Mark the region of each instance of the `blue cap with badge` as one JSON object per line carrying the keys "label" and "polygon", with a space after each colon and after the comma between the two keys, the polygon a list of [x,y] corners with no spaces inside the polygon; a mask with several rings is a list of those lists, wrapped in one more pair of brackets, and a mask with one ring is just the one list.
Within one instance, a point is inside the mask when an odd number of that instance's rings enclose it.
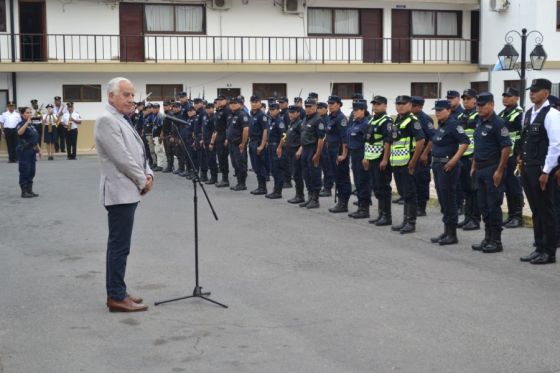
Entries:
{"label": "blue cap with badge", "polygon": [[483,106],[489,103],[493,103],[494,101],[494,97],[492,93],[487,92],[483,92],[476,96],[477,101],[476,102],[478,106]]}
{"label": "blue cap with badge", "polygon": [[277,102],[273,102],[269,104],[269,108],[270,110],[274,110],[279,109],[279,104]]}
{"label": "blue cap with badge", "polygon": [[445,109],[450,109],[451,107],[451,106],[450,102],[446,99],[440,99],[436,101],[433,110],[439,111]]}
{"label": "blue cap with badge", "polygon": [[327,103],[323,102],[319,102],[317,106],[319,107],[317,108],[323,109],[327,109],[328,107]]}
{"label": "blue cap with badge", "polygon": [[425,102],[425,99],[423,97],[419,96],[413,96],[412,95],[411,100],[412,105],[421,106],[423,106]]}
{"label": "blue cap with badge", "polygon": [[395,100],[396,104],[406,104],[411,102],[412,100],[412,98],[410,96],[406,95],[399,95],[401,96],[397,96]]}
{"label": "blue cap with badge", "polygon": [[337,103],[341,105],[342,105],[342,101],[340,97],[338,96],[333,95],[328,97],[328,104],[332,104]]}
{"label": "blue cap with badge", "polygon": [[447,93],[447,99],[458,98],[461,96],[458,91],[454,90],[448,90]]}
{"label": "blue cap with badge", "polygon": [[353,106],[353,110],[367,110],[367,101],[362,99],[361,100],[357,100],[353,103],[352,108]]}
{"label": "blue cap with badge", "polygon": [[383,96],[377,95],[376,97],[375,95],[370,103],[375,104],[387,104],[387,98]]}
{"label": "blue cap with badge", "polygon": [[309,98],[307,100],[306,98],[304,105],[307,107],[309,107],[317,105],[317,101],[315,99]]}
{"label": "blue cap with badge", "polygon": [[299,112],[300,110],[299,106],[291,105],[288,107],[288,111],[291,112]]}

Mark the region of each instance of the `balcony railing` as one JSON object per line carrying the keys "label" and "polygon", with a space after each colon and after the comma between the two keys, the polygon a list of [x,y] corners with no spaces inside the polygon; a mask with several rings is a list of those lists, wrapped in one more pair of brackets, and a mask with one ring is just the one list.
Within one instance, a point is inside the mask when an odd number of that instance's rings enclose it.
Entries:
{"label": "balcony railing", "polygon": [[0,39],[0,62],[118,62],[222,63],[293,63],[297,64],[358,63],[462,63],[478,63],[478,41],[466,39],[418,38],[372,38],[350,37],[279,37],[156,35],[152,34],[138,35],[30,34],[1,34]]}

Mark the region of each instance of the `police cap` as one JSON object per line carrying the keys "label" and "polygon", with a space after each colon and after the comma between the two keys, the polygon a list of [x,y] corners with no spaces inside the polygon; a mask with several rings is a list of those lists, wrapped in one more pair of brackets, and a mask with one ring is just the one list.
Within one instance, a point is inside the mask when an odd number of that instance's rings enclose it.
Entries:
{"label": "police cap", "polygon": [[542,79],[535,79],[533,80],[531,85],[528,89],[532,92],[537,92],[544,89],[551,91],[552,84],[550,80],[540,78]]}
{"label": "police cap", "polygon": [[207,109],[214,108],[214,104],[212,103],[207,103],[206,106]]}
{"label": "police cap", "polygon": [[285,96],[282,96],[278,98],[278,102],[281,103],[286,103],[290,100]]}
{"label": "police cap", "polygon": [[74,106],[73,102],[68,102],[66,103],[67,107],[73,107]]}
{"label": "police cap", "polygon": [[352,106],[354,111],[355,110],[359,109],[362,110],[367,110],[367,101],[365,100],[358,100],[354,102]]}
{"label": "police cap", "polygon": [[203,99],[201,98],[195,98],[193,101],[193,103],[197,104],[202,103],[203,103]]}
{"label": "police cap", "polygon": [[447,99],[458,98],[461,96],[458,91],[452,90],[448,90],[446,95]]}
{"label": "police cap", "polygon": [[55,107],[51,104],[47,104],[46,106],[47,110],[48,108],[52,108]]}
{"label": "police cap", "polygon": [[494,95],[488,92],[481,92],[477,97],[476,96],[477,100],[476,102],[478,106],[483,106],[489,103],[493,103],[494,101]]}
{"label": "police cap", "polygon": [[226,96],[222,94],[221,94],[217,96],[216,100],[226,100]]}
{"label": "police cap", "polygon": [[230,99],[230,103],[243,104],[244,99],[243,98],[242,96],[235,96],[237,97],[233,97]]}
{"label": "police cap", "polygon": [[395,100],[396,104],[404,104],[409,103],[413,100],[412,99],[410,96],[406,95],[399,95],[401,96],[397,96]]}
{"label": "police cap", "polygon": [[8,101],[7,104],[7,106],[16,106],[14,101]]}
{"label": "police cap", "polygon": [[317,101],[315,99],[309,98],[307,100],[306,98],[304,105],[307,107],[313,106],[317,105]]}
{"label": "police cap", "polygon": [[291,105],[288,107],[288,111],[291,112],[299,112],[300,110],[299,106]]}
{"label": "police cap", "polygon": [[317,106],[319,107],[317,108],[325,109],[329,108],[328,107],[327,103],[323,102],[319,102]]}
{"label": "police cap", "polygon": [[425,99],[423,97],[419,96],[413,96],[412,95],[411,100],[412,105],[423,106],[425,102]]}
{"label": "police cap", "polygon": [[311,92],[308,94],[308,98],[316,99],[317,100],[319,96],[316,92]]}
{"label": "police cap", "polygon": [[342,107],[342,101],[340,97],[333,95],[328,97],[328,103],[331,104],[337,103],[341,105]]}
{"label": "police cap", "polygon": [[146,109],[152,108],[154,106],[150,103],[147,103],[145,106]]}
{"label": "police cap", "polygon": [[462,99],[469,98],[476,98],[476,97],[478,93],[476,90],[472,89],[467,89],[465,90],[464,90],[462,95],[461,96]]}
{"label": "police cap", "polygon": [[187,92],[183,91],[182,91],[178,93],[178,96],[181,97],[185,97],[187,96]]}
{"label": "police cap", "polygon": [[33,99],[31,100],[30,101],[31,104],[35,104],[39,101],[37,99]]}
{"label": "police cap", "polygon": [[375,95],[370,103],[377,104],[387,104],[387,98],[383,96],[377,95],[376,97]]}
{"label": "police cap", "polygon": [[361,93],[355,93],[352,97],[353,100],[359,100],[363,99],[363,94]]}
{"label": "police cap", "polygon": [[59,96],[55,96],[54,99],[56,101],[61,101],[61,97]]}
{"label": "police cap", "polygon": [[269,109],[271,110],[275,110],[279,109],[279,104],[277,102],[273,102],[269,104]]}
{"label": "police cap", "polygon": [[504,92],[502,95],[502,96],[511,97],[519,97],[520,94],[518,89],[512,87],[508,87]]}
{"label": "police cap", "polygon": [[438,99],[440,100],[436,100],[435,105],[433,109],[437,111],[445,109],[450,109],[451,107],[451,106],[450,102],[446,99]]}
{"label": "police cap", "polygon": [[250,102],[260,102],[261,100],[259,96],[255,95],[254,95],[250,97]]}

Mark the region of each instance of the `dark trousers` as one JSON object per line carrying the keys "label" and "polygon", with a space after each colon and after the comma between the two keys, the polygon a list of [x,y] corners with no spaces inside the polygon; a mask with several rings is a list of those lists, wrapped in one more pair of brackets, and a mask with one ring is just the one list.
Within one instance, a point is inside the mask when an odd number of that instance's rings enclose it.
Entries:
{"label": "dark trousers", "polygon": [[229,150],[224,144],[225,139],[219,140],[221,139],[216,139],[216,150],[219,167],[221,173],[224,178],[227,178],[229,173],[229,163],[228,158]]}
{"label": "dark trousers", "polygon": [[456,226],[458,223],[457,188],[462,170],[459,163],[449,172],[444,171],[444,167],[446,163],[440,162],[435,162],[432,167],[434,175],[436,191],[441,211],[443,215],[442,220],[445,225],[451,225]]}
{"label": "dark trousers", "polygon": [[18,138],[17,129],[13,128],[4,128],[4,132],[6,140],[7,148],[10,162],[16,162],[17,160],[17,153],[16,149],[18,142]]}
{"label": "dark trousers", "polygon": [[230,142],[229,147],[230,156],[235,173],[238,179],[243,182],[246,180],[247,174],[247,148],[242,153],[239,148],[239,144],[231,144]]}
{"label": "dark trousers", "polygon": [[173,144],[170,140],[172,139],[172,136],[168,135],[164,135],[163,143],[167,161],[168,168],[173,168],[174,160]]}
{"label": "dark trousers", "polygon": [[381,200],[385,198],[390,198],[392,190],[391,188],[392,172],[391,165],[390,167],[389,163],[383,172],[379,167],[382,158],[378,158],[369,162],[369,171],[371,176],[371,180],[373,185],[373,191],[376,199]]}
{"label": "dark trousers", "polygon": [[330,146],[328,148],[329,156],[329,160],[330,166],[334,172],[334,181],[336,184],[336,188],[338,196],[342,200],[346,201],[350,198],[352,185],[350,179],[350,163],[348,155],[346,159],[338,164],[336,164],[339,153],[338,147]]}
{"label": "dark trousers", "polygon": [[292,177],[295,183],[296,194],[303,194],[304,187],[303,178],[303,172],[301,159],[296,159],[295,155],[298,149],[299,148],[290,148],[286,147],[286,154],[287,162],[289,166],[292,173]]}
{"label": "dark trousers", "polygon": [[257,149],[259,144],[255,141],[251,141],[249,145],[249,154],[253,171],[255,172],[259,185],[266,183],[266,179],[267,173],[266,175],[265,160],[265,153],[269,150],[265,147],[260,154],[257,154]]}
{"label": "dark trousers", "polygon": [[66,140],[67,154],[68,159],[72,159],[76,158],[77,136],[78,138],[78,129],[73,129],[71,130],[67,130],[67,136]]}
{"label": "dark trousers", "polygon": [[538,180],[542,172],[541,166],[524,166],[521,177],[526,196],[532,212],[534,239],[537,246],[537,251],[550,254],[555,256],[556,250],[556,232],[555,228],[556,222],[554,211],[554,199],[555,183],[554,173],[551,171],[548,183],[544,191],[542,191]]}
{"label": "dark trousers", "polygon": [[396,187],[398,195],[402,198],[403,196],[403,189],[402,182],[400,174],[395,171],[395,169],[393,169],[393,175],[395,182]]}
{"label": "dark trousers", "polygon": [[302,170],[306,186],[308,192],[319,192],[321,188],[321,170],[320,165],[315,166],[312,159],[317,149],[316,145],[303,146],[303,150],[301,158],[302,164]]}
{"label": "dark trousers", "polygon": [[415,216],[409,216],[412,218],[416,218],[416,214],[418,201],[416,181],[414,175],[411,175],[409,171],[407,166],[403,166],[399,167],[394,167],[393,170],[394,174],[398,176],[400,180],[401,184],[402,192],[402,197],[405,203],[405,211],[408,211]]}
{"label": "dark trousers", "polygon": [[272,172],[272,157],[271,159],[269,152],[267,151],[269,150],[265,151],[265,168],[267,177],[271,176]]}
{"label": "dark trousers", "polygon": [[[330,159],[331,155],[328,144],[325,143],[322,150],[321,159],[321,167],[323,175],[323,188],[331,190],[335,181],[335,166],[334,168]],[[332,147],[338,149],[334,144]],[[336,158],[335,163],[336,165]]]}
{"label": "dark trousers", "polygon": [[18,147],[17,152],[19,171],[19,183],[22,187],[33,183],[33,179],[35,175],[36,169],[36,151],[32,148],[28,148]]}
{"label": "dark trousers", "polygon": [[511,156],[508,160],[507,165],[507,173],[504,177],[505,192],[507,196],[523,195],[523,190],[521,184],[520,178],[517,176],[515,176],[515,171],[517,164],[515,156]]}
{"label": "dark trousers", "polygon": [[504,179],[506,175],[504,175],[500,184],[497,188],[494,185],[493,176],[498,166],[497,163],[496,165],[488,166],[482,169],[477,170],[475,176],[476,176],[478,192],[477,190],[479,207],[482,214],[482,218],[486,226],[495,228],[501,230],[502,222],[502,213],[501,206],[503,201],[504,191]]}
{"label": "dark trousers", "polygon": [[178,163],[178,170],[183,171],[185,170],[185,161],[186,155],[184,147],[179,136],[175,136],[172,148],[173,150],[173,154],[177,157]]}
{"label": "dark trousers", "polygon": [[[481,207],[477,196],[478,192],[478,184],[476,176],[471,176],[470,173],[472,165],[472,157],[462,157],[459,166],[461,167],[460,178],[460,190],[462,190],[465,201],[465,218],[472,220],[478,223],[480,222]],[[457,198],[459,203],[461,199]]]}
{"label": "dark trousers", "polygon": [[197,152],[199,162],[199,166],[202,173],[207,173],[209,168],[208,165],[208,161],[207,157],[206,148],[201,146],[197,144],[198,149]]}
{"label": "dark trousers", "polygon": [[[153,166],[154,162],[152,161],[154,161],[151,155],[147,138],[144,136],[142,136],[142,140],[144,145],[145,155],[146,153],[146,158],[150,165],[151,166]],[[63,149],[62,151],[64,151]]]}
{"label": "dark trousers", "polygon": [[205,156],[208,168],[210,171],[212,176],[213,175],[217,175],[218,171],[216,153],[215,146],[212,151],[211,149],[210,151],[210,143],[208,142],[209,143],[205,143]]}
{"label": "dark trousers", "polygon": [[55,150],[58,151],[65,152],[66,146],[67,128],[62,125],[58,125],[57,130],[57,141],[55,146]]}
{"label": "dark trousers", "polygon": [[357,197],[360,202],[371,201],[371,189],[370,176],[369,171],[365,170],[362,163],[364,156],[364,148],[356,150],[350,150],[351,165],[355,183]]}
{"label": "dark trousers", "polygon": [[134,216],[138,203],[123,204],[107,206],[109,234],[108,237],[106,263],[106,288],[108,297],[118,301],[123,300],[127,295],[127,288],[124,280],[127,262],[127,258],[130,252],[131,240],[134,220]]}
{"label": "dark trousers", "polygon": [[276,143],[269,143],[267,147],[267,152],[268,150],[269,157],[272,161],[272,173],[274,181],[274,190],[281,190],[284,183],[285,172],[286,166],[286,158],[284,154],[279,158],[276,153],[276,151],[278,144]]}
{"label": "dark trousers", "polygon": [[430,166],[430,162],[425,165],[419,160],[416,165],[415,174],[417,188],[418,202],[419,206],[425,206],[429,198],[430,192],[429,188],[431,180]]}

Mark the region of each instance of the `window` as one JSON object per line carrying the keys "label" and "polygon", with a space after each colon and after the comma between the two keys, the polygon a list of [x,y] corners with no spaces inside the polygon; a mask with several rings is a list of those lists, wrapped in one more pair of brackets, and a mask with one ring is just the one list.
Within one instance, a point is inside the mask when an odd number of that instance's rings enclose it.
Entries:
{"label": "window", "polygon": [[237,88],[218,88],[217,91],[217,96],[223,95],[227,98],[236,97],[240,95],[241,95],[241,89]]}
{"label": "window", "polygon": [[479,81],[477,82],[471,82],[471,89],[473,89],[477,91],[478,93],[483,92],[488,92],[489,88],[489,86],[488,81]]}
{"label": "window", "polygon": [[358,35],[360,32],[360,23],[359,10],[355,9],[341,9],[319,8],[308,8],[308,35]]}
{"label": "window", "polygon": [[414,10],[411,12],[412,34],[414,36],[427,37],[461,37],[462,17],[462,13],[459,11],[436,11]]}
{"label": "window", "polygon": [[145,17],[145,28],[146,32],[161,33],[161,32],[170,33],[205,34],[205,7],[196,5],[145,5],[144,9]]}
{"label": "window", "polygon": [[62,85],[63,95],[63,101],[68,102],[101,102],[101,85]]}
{"label": "window", "polygon": [[510,87],[515,88],[521,92],[521,81],[519,80],[504,80],[504,91],[508,88]]}
{"label": "window", "polygon": [[355,93],[363,93],[363,83],[333,83],[333,91],[332,95],[338,96],[342,99],[352,99]]}
{"label": "window", "polygon": [[287,85],[283,83],[253,83],[253,94],[258,96],[264,100],[270,97],[274,97],[278,98],[278,97],[287,95]]}
{"label": "window", "polygon": [[411,82],[411,96],[420,96],[426,99],[435,99],[441,97],[441,87],[439,83],[435,82]]}
{"label": "window", "polygon": [[6,27],[6,1],[4,0],[0,0],[0,32],[6,32],[7,28]]}
{"label": "window", "polygon": [[179,92],[183,91],[183,84],[146,84],[146,94],[152,93],[149,98],[152,101],[161,101],[175,99]]}

